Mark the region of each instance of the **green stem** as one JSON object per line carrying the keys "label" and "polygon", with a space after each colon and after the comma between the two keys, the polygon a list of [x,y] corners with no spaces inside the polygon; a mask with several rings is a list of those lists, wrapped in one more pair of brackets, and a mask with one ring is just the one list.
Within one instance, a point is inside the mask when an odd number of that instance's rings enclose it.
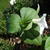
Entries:
{"label": "green stem", "polygon": [[21,38],[22,36],[24,33],[24,32],[23,30],[20,36]]}

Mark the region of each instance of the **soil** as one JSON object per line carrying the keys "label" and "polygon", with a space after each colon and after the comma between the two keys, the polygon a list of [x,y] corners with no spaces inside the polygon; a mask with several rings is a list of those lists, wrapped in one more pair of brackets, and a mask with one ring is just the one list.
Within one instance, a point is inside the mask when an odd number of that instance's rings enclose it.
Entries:
{"label": "soil", "polygon": [[24,44],[16,44],[14,50],[34,50],[32,49],[37,50],[42,50],[42,47],[40,46],[31,45],[23,43]]}

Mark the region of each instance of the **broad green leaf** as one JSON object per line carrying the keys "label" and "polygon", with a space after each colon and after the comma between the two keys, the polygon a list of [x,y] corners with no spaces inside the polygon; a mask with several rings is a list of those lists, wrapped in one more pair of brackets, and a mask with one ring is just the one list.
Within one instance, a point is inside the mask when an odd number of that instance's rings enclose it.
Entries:
{"label": "broad green leaf", "polygon": [[22,36],[22,38],[25,42],[26,39],[33,39],[37,37],[38,35],[37,31],[35,34],[34,30],[27,30],[26,32],[25,30]]}
{"label": "broad green leaf", "polygon": [[30,19],[28,20],[35,18],[39,18],[39,17],[36,10],[28,7],[24,7],[20,10],[21,16],[21,17],[26,19],[26,20]]}
{"label": "broad green leaf", "polygon": [[33,44],[33,40],[29,39],[27,39],[23,42],[25,43],[28,44]]}
{"label": "broad green leaf", "polygon": [[4,8],[5,10],[8,6],[9,8],[9,1],[11,0],[0,0],[0,11],[4,11]]}
{"label": "broad green leaf", "polygon": [[30,44],[34,44],[33,41],[33,40],[39,36],[39,32],[32,29],[25,31],[22,37],[22,39],[23,39],[25,43]]}
{"label": "broad green leaf", "polygon": [[32,28],[32,23],[33,22],[29,23],[27,27],[26,26],[25,30],[28,30]]}
{"label": "broad green leaf", "polygon": [[50,50],[50,37],[48,37],[45,44],[45,50]]}
{"label": "broad green leaf", "polygon": [[42,39],[43,38],[38,37],[39,35],[38,27],[39,29],[38,25],[33,23],[32,28],[24,32],[23,37],[22,35],[22,39],[23,39],[25,43],[30,44],[41,45]]}
{"label": "broad green leaf", "polygon": [[40,27],[38,25],[33,29],[39,32],[40,34]]}
{"label": "broad green leaf", "polygon": [[37,45],[37,46],[42,44],[42,38],[43,37],[39,36],[37,38],[30,40],[32,39],[27,39],[24,41],[25,43]]}
{"label": "broad green leaf", "polygon": [[36,45],[42,45],[42,38],[43,37],[39,36],[33,40],[33,43]]}
{"label": "broad green leaf", "polygon": [[40,31],[40,27],[36,24],[34,23],[33,22],[32,26],[31,30],[32,29],[38,32]]}
{"label": "broad green leaf", "polygon": [[9,22],[8,27],[8,32],[13,33],[17,32],[21,30],[20,25],[20,16],[16,14],[11,14],[11,15],[8,20],[8,24]]}
{"label": "broad green leaf", "polygon": [[30,22],[31,22],[33,18],[39,18],[39,17],[36,10],[33,9],[28,7],[23,7],[20,11],[21,15],[21,19],[22,25],[26,28]]}

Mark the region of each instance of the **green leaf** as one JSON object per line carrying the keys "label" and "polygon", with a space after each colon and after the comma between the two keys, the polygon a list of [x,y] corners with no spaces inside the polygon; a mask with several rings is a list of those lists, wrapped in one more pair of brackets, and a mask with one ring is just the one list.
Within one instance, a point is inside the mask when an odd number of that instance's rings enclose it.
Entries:
{"label": "green leaf", "polygon": [[50,37],[48,37],[45,44],[45,50],[50,50]]}
{"label": "green leaf", "polygon": [[46,41],[48,37],[48,35],[46,33],[43,37],[43,41]]}
{"label": "green leaf", "polygon": [[4,8],[5,10],[8,6],[9,8],[9,1],[11,0],[0,0],[0,11],[4,11]]}
{"label": "green leaf", "polygon": [[37,46],[42,44],[42,38],[43,37],[39,36],[38,37],[32,40],[31,39],[27,39],[24,41],[25,43],[37,45]]}
{"label": "green leaf", "polygon": [[[24,7],[20,10],[21,16],[22,17],[29,17],[34,18],[39,18],[39,17],[36,10],[28,7]],[[35,17],[35,16],[36,16],[37,17]]]}
{"label": "green leaf", "polygon": [[24,32],[24,33],[22,37],[22,39],[23,39],[25,43],[30,44],[41,45],[42,41],[42,37],[38,37],[39,35],[38,27],[39,29],[38,25],[33,23],[32,28]]}
{"label": "green leaf", "polygon": [[29,23],[27,27],[26,26],[25,30],[28,30],[32,28],[32,23],[33,22]]}
{"label": "green leaf", "polygon": [[42,38],[43,37],[39,36],[33,40],[33,43],[36,45],[41,45],[42,43]]}
{"label": "green leaf", "polygon": [[[39,17],[36,10],[28,7],[24,7],[20,10],[21,16],[21,21],[24,28],[27,28],[28,24],[30,23],[32,25],[31,22],[33,18],[39,18]],[[32,26],[29,25],[31,28]],[[29,27],[29,29],[30,29],[30,28]]]}
{"label": "green leaf", "polygon": [[17,32],[21,30],[20,25],[20,20],[21,20],[19,15],[15,14],[11,14],[11,15],[8,20],[8,24],[9,22],[8,27],[8,32],[13,33]]}
{"label": "green leaf", "polygon": [[29,29],[31,30],[24,31],[22,38],[23,41],[28,44],[34,44],[33,40],[39,36],[39,32],[33,29]]}
{"label": "green leaf", "polygon": [[23,7],[20,11],[22,19],[28,20],[29,21],[33,19],[34,18],[39,18],[39,17],[36,10],[28,7]]}
{"label": "green leaf", "polygon": [[39,30],[40,32],[40,27],[38,25],[33,29],[39,32],[40,34]]}

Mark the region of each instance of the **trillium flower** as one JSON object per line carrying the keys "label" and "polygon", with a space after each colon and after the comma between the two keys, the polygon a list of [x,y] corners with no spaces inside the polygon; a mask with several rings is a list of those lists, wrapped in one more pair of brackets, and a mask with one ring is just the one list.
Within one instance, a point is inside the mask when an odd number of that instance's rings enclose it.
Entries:
{"label": "trillium flower", "polygon": [[42,14],[44,15],[42,17],[37,19],[33,19],[32,22],[37,23],[40,28],[40,35],[42,35],[45,28],[49,28],[48,27],[46,20],[46,14]]}
{"label": "trillium flower", "polygon": [[10,0],[10,4],[13,5],[16,3],[16,0]]}

